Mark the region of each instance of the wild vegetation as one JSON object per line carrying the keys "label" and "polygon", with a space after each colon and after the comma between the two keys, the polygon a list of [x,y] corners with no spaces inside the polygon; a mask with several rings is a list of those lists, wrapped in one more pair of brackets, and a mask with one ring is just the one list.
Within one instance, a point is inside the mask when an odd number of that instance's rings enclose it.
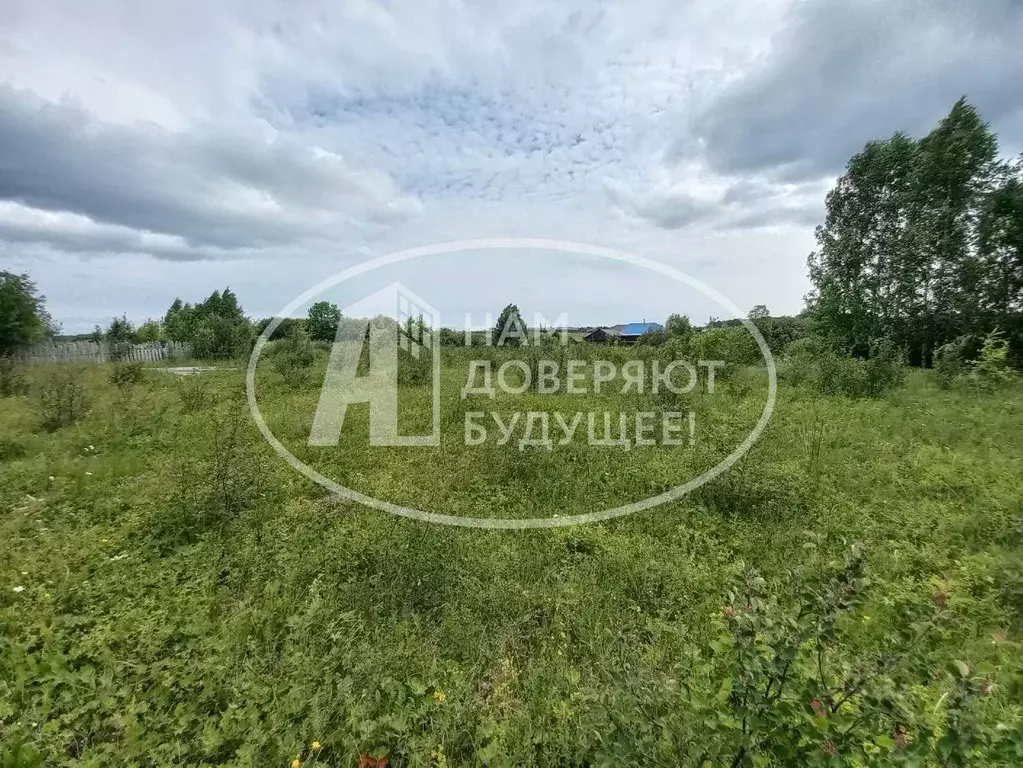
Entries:
{"label": "wild vegetation", "polygon": [[[800,317],[774,317],[760,305],[749,316],[777,357],[779,383],[774,416],[758,441],[731,469],[681,499],[607,523],[517,531],[430,525],[343,501],[285,464],[257,430],[246,401],[243,361],[270,320],[252,321],[228,288],[195,305],[176,300],[163,319],[135,328],[125,317],[96,332],[112,345],[164,338],[188,342],[199,357],[234,363],[201,375],[181,376],[135,364],[20,366],[10,353],[55,331],[28,277],[0,274],[0,505],[0,766],[204,765],[347,766],[385,757],[392,766],[1017,766],[1023,763],[1023,386],[1018,370],[1020,221],[1013,167],[997,163],[983,125],[963,102],[933,134],[919,141],[900,136],[866,147],[832,194],[811,267],[814,291]],[[763,410],[767,384],[759,349],[738,320],[712,321],[701,329],[680,313],[633,346],[560,345],[552,332],[492,347],[440,328],[440,448],[370,448],[367,408],[350,409],[339,447],[306,444],[334,340],[361,341],[368,325],[399,332],[394,320],[344,318],[335,305],[320,301],[304,318],[281,321],[258,365],[255,391],[265,423],[297,458],[356,491],[399,504],[461,517],[554,519],[655,496],[717,464],[748,434]],[[475,412],[691,411],[694,439],[658,446],[592,445],[583,431],[549,446],[516,439],[468,446],[462,425]],[[694,390],[622,393],[621,366],[683,359],[727,360],[711,392],[706,373]],[[542,392],[535,384],[541,360],[609,360],[619,372],[603,393]],[[422,430],[431,399],[432,353],[399,355],[403,431]],[[495,368],[514,359],[533,383],[482,401],[462,396],[469,364],[482,359]],[[509,304],[491,338],[523,323],[519,307]],[[415,339],[426,329],[410,318],[400,331]]]}
{"label": "wild vegetation", "polygon": [[[9,764],[353,765],[361,753],[390,757],[391,765],[647,765],[651,764],[1018,765],[1023,684],[1022,480],[1023,391],[1013,376],[985,388],[919,371],[854,398],[794,375],[809,353],[798,349],[782,360],[778,413],[754,451],[729,472],[682,501],[611,523],[554,530],[507,532],[429,526],[337,501],[279,460],[256,431],[244,403],[241,371],[182,377],[122,366],[35,367],[25,372],[29,395],[0,399],[3,517],[1,731]],[[387,498],[463,515],[554,515],[648,495],[717,455],[716,443],[649,453],[577,446],[521,451],[515,443],[436,452],[365,447],[366,414],[355,411],[346,424],[344,450],[329,451],[326,466],[362,490]],[[275,430],[296,449],[318,394],[327,353],[293,330],[261,367],[260,404]],[[762,379],[734,375],[714,399],[692,398],[699,414],[738,434],[762,397]],[[445,393],[464,383],[466,353],[445,351]],[[441,418],[457,425],[469,405],[446,394]],[[641,346],[610,353],[623,359],[646,354]],[[492,348],[493,359],[526,351]]]}

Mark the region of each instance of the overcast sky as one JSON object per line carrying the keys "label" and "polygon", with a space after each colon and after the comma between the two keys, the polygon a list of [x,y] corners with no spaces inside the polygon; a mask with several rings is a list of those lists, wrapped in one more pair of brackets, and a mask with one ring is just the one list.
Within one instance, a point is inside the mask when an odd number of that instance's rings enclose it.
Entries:
{"label": "overcast sky", "polygon": [[[924,133],[965,93],[1000,135],[1003,154],[1023,149],[1023,0],[760,0],[589,0],[308,2],[304,0],[124,0],[5,0],[0,3],[0,268],[31,273],[67,332],[85,331],[122,313],[137,321],[162,314],[176,295],[192,302],[228,284],[251,316],[271,316],[312,285],[345,267],[402,248],[473,237],[524,236],[557,238],[623,249],[680,268],[724,294],[744,310],[763,302],[778,314],[799,311],[806,289],[805,262],[827,190],[849,156],[867,141],[900,130]],[[620,264],[546,254],[488,251],[423,262],[379,275],[380,285],[397,279],[459,323],[463,312],[494,311],[512,300],[526,313],[567,314],[573,324],[620,323],[685,311],[699,322],[728,312],[662,277]]]}

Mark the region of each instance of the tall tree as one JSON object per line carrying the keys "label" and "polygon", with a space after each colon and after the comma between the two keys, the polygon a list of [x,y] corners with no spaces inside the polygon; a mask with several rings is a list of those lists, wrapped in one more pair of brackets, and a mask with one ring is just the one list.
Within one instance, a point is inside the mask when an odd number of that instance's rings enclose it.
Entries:
{"label": "tall tree", "polygon": [[245,317],[236,295],[227,287],[222,293],[216,290],[201,303],[194,306],[176,299],[168,310],[164,320],[165,334],[170,340],[190,343],[195,357],[227,357],[245,354],[252,341],[252,326]]}
{"label": "tall tree", "polygon": [[341,319],[341,313],[337,305],[327,301],[319,301],[309,307],[306,328],[309,338],[320,341],[334,341]]}
{"label": "tall tree", "polygon": [[964,97],[957,101],[950,112],[931,133],[921,140],[916,185],[920,207],[914,240],[921,257],[927,261],[930,272],[929,291],[925,308],[922,355],[924,364],[928,366],[933,348],[960,334],[980,330],[980,287],[982,280],[981,261],[978,256],[976,235],[984,197],[994,182],[998,149],[997,139],[977,111]]}
{"label": "tall tree", "polygon": [[0,356],[7,356],[20,349],[31,345],[56,332],[56,327],[45,308],[45,299],[38,291],[34,283],[27,274],[17,274],[6,271],[0,271]]}
{"label": "tall tree", "polygon": [[808,266],[814,289],[807,298],[815,313],[818,325],[836,346],[851,354],[866,356],[877,341],[891,332],[890,317],[900,313],[898,305],[912,303],[912,292],[899,291],[899,275],[912,270],[907,261],[913,182],[913,165],[917,151],[916,141],[899,132],[887,140],[870,142],[848,162],[846,171],[826,198],[826,222],[816,230],[818,250],[810,255]]}
{"label": "tall tree", "polygon": [[493,335],[493,344],[500,346],[519,346],[524,342],[528,342],[527,327],[517,306],[509,303],[501,312],[496,323]]}
{"label": "tall tree", "polygon": [[987,327],[997,325],[999,318],[1023,313],[1023,154],[1014,163],[1006,164],[999,169],[997,184],[984,201],[978,224],[978,254],[981,264],[981,299]]}
{"label": "tall tree", "polygon": [[[1015,188],[997,173],[997,139],[972,105],[961,98],[934,130],[918,142],[900,132],[883,141],[872,141],[853,157],[826,200],[827,220],[817,231],[818,249],[807,259],[813,289],[806,299],[816,328],[839,349],[865,357],[883,339],[908,348],[913,362],[929,366],[934,348],[963,333],[984,333],[992,323],[992,304],[1006,309],[1005,292],[1013,292]],[[1001,300],[988,294],[1001,290]]]}

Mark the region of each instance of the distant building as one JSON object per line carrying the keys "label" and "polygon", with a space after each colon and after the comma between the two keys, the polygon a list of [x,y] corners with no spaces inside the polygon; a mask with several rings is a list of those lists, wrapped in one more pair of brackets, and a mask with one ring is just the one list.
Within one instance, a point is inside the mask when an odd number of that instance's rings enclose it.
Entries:
{"label": "distant building", "polygon": [[650,332],[663,330],[663,326],[659,323],[642,321],[638,323],[629,323],[622,327],[618,335],[619,342],[623,344],[633,344],[643,335]]}
{"label": "distant building", "polygon": [[583,341],[590,343],[605,344],[612,343],[618,339],[619,333],[612,328],[597,328],[583,336]]}
{"label": "distant building", "polygon": [[638,323],[631,323],[606,327],[599,327],[592,330],[583,336],[583,341],[590,343],[601,344],[617,343],[622,344],[633,344],[644,334],[654,331],[663,330],[663,326],[657,323],[643,321]]}

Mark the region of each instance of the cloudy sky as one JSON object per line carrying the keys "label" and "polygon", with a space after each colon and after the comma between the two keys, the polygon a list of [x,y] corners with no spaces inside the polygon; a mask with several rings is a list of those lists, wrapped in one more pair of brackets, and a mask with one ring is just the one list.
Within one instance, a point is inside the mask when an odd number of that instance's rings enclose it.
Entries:
{"label": "cloudy sky", "polygon": [[[899,130],[923,134],[965,93],[999,133],[1005,155],[1023,150],[1023,0],[760,0],[519,0],[358,0],[326,3],[303,0],[123,0],[4,0],[0,5],[0,268],[32,273],[67,332],[86,331],[122,312],[136,320],[161,315],[175,296],[198,301],[215,288],[230,284],[251,316],[272,315],[316,282],[346,267],[402,248],[476,237],[521,236],[556,238],[622,249],[677,267],[712,286],[744,309],[763,302],[778,314],[799,311],[806,288],[805,263],[828,188],[848,157],[868,140]],[[618,264],[549,254],[485,251],[389,271],[381,280],[399,279],[457,321],[465,311],[496,311],[512,300],[526,312],[567,313],[574,324],[616,323],[687,311],[698,321],[728,313],[651,273]]]}

